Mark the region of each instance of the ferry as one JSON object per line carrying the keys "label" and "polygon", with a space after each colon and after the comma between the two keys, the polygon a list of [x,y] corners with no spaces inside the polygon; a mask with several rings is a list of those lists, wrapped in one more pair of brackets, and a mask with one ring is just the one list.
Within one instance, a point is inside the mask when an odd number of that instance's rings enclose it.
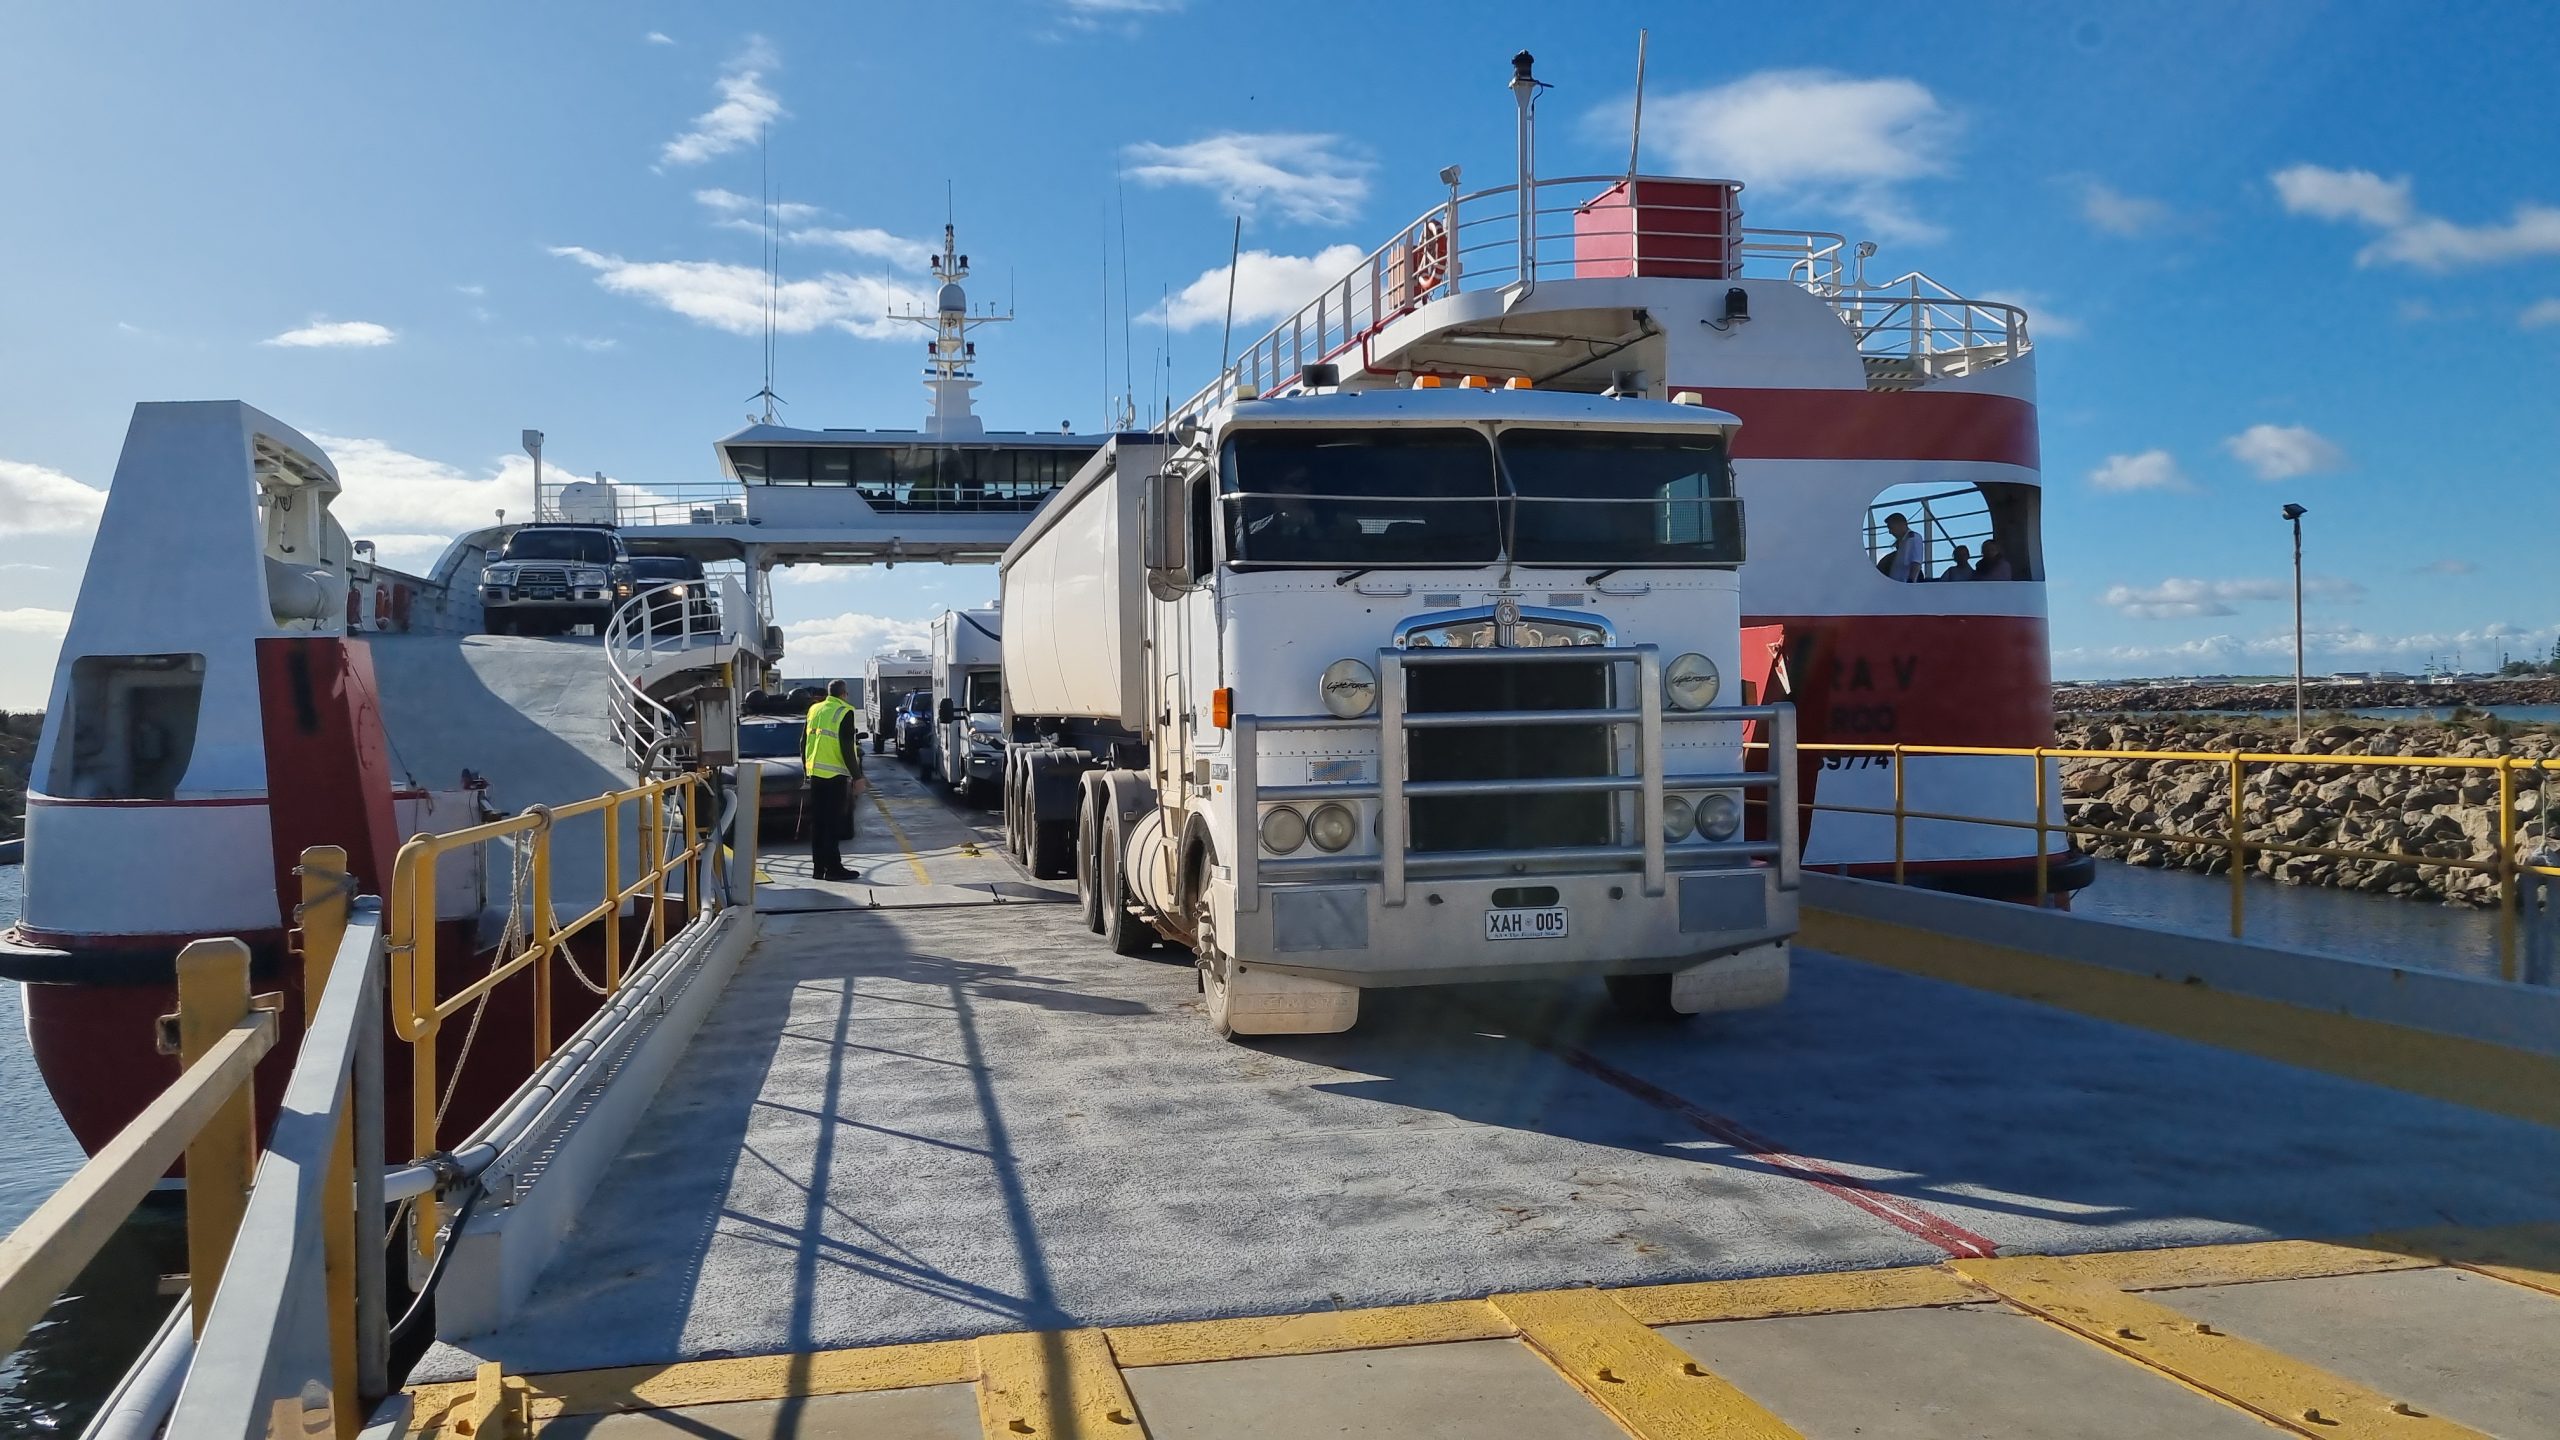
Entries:
{"label": "ferry", "polygon": [[[2019,833],[2064,832],[2050,771],[2031,366],[2023,315],[1904,279],[1868,287],[1835,236],[1742,228],[1734,179],[1534,174],[1534,62],[1514,61],[1522,174],[1442,201],[1149,432],[1000,432],[978,420],[965,259],[946,230],[919,430],[744,428],[715,442],[716,484],[545,483],[533,522],[609,536],[608,558],[528,579],[504,525],[463,535],[424,576],[383,568],[329,516],[341,484],[322,445],[237,401],[138,407],[64,651],[30,788],[27,915],[2,948],[56,1100],[97,1159],[0,1252],[0,1345],[14,1344],[105,1223],[189,1150],[190,1292],[96,1422],[109,1437],[1703,1435],[2560,1435],[2560,991],[2140,930],[2024,903],[2084,879],[2068,845],[2019,853]],[[757,822],[770,773],[737,745],[738,717],[787,663],[766,584],[776,564],[988,562],[1005,585],[1001,805],[979,806],[872,763],[838,882]],[[599,634],[488,634],[491,590],[612,591],[647,556],[695,561],[713,608],[616,595]],[[1386,433],[1461,479],[1323,490],[1290,463]],[[1647,449],[1642,492],[1538,490],[1527,455]],[[1334,618],[1209,674],[1231,596],[1268,626],[1301,593]],[[1557,569],[1594,535],[1628,547],[1645,585]],[[1086,572],[1123,576],[1089,612],[1021,600]],[[1947,579],[1954,544],[1998,540],[2008,579]],[[1522,546],[1512,514],[1619,503]],[[262,1154],[229,1113],[254,1062]]]}

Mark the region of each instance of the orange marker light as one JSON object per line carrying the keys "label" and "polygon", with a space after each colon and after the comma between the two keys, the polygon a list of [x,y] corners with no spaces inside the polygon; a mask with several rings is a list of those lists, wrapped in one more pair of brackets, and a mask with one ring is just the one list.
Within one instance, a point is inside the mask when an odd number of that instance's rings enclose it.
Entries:
{"label": "orange marker light", "polygon": [[1423,375],[1415,378],[1413,386],[1418,389],[1434,389],[1443,387],[1443,379],[1436,375]]}
{"label": "orange marker light", "polygon": [[1472,389],[1490,389],[1491,385],[1488,377],[1477,375],[1464,376],[1461,382],[1461,388]]}
{"label": "orange marker light", "polygon": [[1526,376],[1516,376],[1508,379],[1503,387],[1508,390],[1527,390],[1533,388],[1533,382]]}
{"label": "orange marker light", "polygon": [[1232,728],[1233,704],[1232,688],[1222,687],[1211,692],[1211,722],[1214,728],[1225,729]]}

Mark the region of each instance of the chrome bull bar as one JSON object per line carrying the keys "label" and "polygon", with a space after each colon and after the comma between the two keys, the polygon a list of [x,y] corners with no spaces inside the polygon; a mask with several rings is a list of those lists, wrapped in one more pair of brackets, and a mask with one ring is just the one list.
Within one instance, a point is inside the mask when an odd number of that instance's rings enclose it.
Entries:
{"label": "chrome bull bar", "polygon": [[[1639,870],[1646,897],[1666,895],[1669,872],[1760,860],[1772,863],[1780,890],[1797,890],[1800,859],[1796,719],[1792,705],[1714,706],[1691,712],[1664,709],[1657,646],[1639,645],[1479,650],[1381,650],[1377,653],[1378,701],[1372,714],[1348,719],[1329,715],[1234,716],[1232,778],[1239,829],[1233,870],[1239,911],[1259,910],[1263,878],[1378,881],[1385,906],[1404,905],[1410,876],[1499,873],[1508,865],[1566,863]],[[1520,793],[1631,793],[1637,797],[1637,844],[1410,853],[1408,801],[1412,798]],[[1410,737],[1415,730],[1595,724],[1637,730],[1636,774],[1511,779],[1417,781],[1410,779]],[[1606,708],[1406,713],[1403,672],[1411,666],[1595,662],[1634,667],[1636,704]],[[1378,800],[1380,811],[1378,853],[1267,858],[1260,855],[1260,806],[1267,803]],[[1257,773],[1262,730],[1369,732],[1378,738],[1376,779],[1263,786]],[[1664,797],[1673,790],[1755,790],[1767,794],[1768,837],[1670,844],[1663,836]],[[1768,722],[1768,770],[1666,775],[1663,740],[1666,724],[1739,724]]]}

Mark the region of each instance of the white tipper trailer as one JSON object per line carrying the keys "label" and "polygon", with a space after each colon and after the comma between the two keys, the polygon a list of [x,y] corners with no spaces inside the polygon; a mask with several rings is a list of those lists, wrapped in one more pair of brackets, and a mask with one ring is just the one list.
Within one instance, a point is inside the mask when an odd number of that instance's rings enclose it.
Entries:
{"label": "white tipper trailer", "polygon": [[995,790],[1002,763],[1000,680],[1002,611],[996,607],[971,610],[945,610],[932,621],[930,669],[936,724],[931,770],[950,789],[975,802]]}
{"label": "white tipper trailer", "polygon": [[879,754],[895,739],[897,709],[907,693],[926,687],[932,667],[930,654],[917,648],[876,653],[865,664],[863,701],[864,727],[870,732],[872,753]]}
{"label": "white tipper trailer", "polygon": [[1355,1024],[1361,988],[1600,974],[1620,1007],[1655,1017],[1767,1005],[1783,998],[1797,917],[1798,777],[1791,708],[1740,703],[1721,681],[1737,670],[1742,519],[1728,455],[1736,417],[1694,403],[1424,384],[1409,388],[1236,399],[1168,437],[1115,438],[1037,516],[1002,559],[1007,842],[1038,875],[1076,874],[1088,924],[1124,954],[1167,940],[1193,949],[1210,1024],[1222,1034],[1336,1032]]}

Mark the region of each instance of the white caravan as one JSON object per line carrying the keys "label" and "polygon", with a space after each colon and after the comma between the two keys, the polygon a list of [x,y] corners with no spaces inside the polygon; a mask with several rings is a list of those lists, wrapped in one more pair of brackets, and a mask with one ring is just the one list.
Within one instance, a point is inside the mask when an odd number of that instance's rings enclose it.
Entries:
{"label": "white caravan", "polygon": [[895,737],[897,709],[907,692],[927,688],[932,670],[932,654],[920,649],[878,652],[865,663],[863,699],[864,728],[870,732],[872,753],[880,754]]}
{"label": "white caravan", "polygon": [[1736,418],[1699,405],[1463,384],[1341,393],[1313,366],[1306,394],[1234,400],[1168,440],[1116,439],[1094,458],[1003,557],[1008,841],[1037,874],[1077,874],[1089,924],[1127,954],[1168,938],[1195,950],[1211,1024],[1223,1034],[1339,1032],[1356,1022],[1360,988],[1600,973],[1623,1009],[1659,1016],[1771,1004],[1783,997],[1798,909],[1793,711],[1736,692],[1743,523],[1727,456]]}
{"label": "white caravan", "polygon": [[927,761],[929,771],[956,792],[976,802],[995,788],[1002,762],[1001,705],[1001,609],[946,610],[933,621],[930,664],[936,726],[933,754]]}

